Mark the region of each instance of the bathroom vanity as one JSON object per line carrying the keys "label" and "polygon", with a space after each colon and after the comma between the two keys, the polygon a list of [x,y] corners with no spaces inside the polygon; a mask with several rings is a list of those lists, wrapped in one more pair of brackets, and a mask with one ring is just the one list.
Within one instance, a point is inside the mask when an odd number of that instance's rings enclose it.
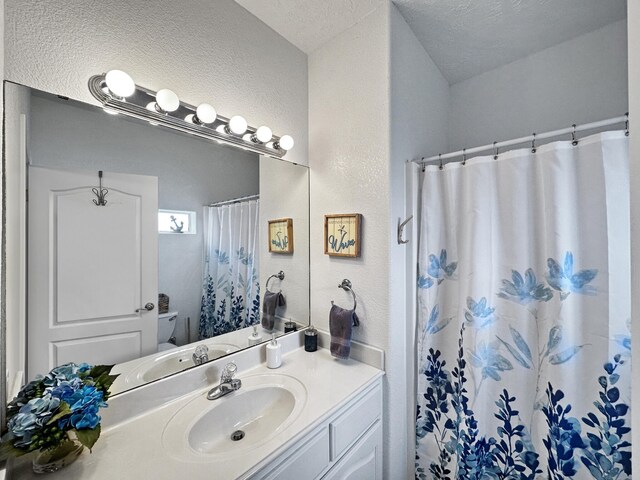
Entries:
{"label": "bathroom vanity", "polygon": [[[180,376],[195,375],[195,371],[216,368],[216,372],[236,356],[227,357],[178,375],[164,382],[168,401],[163,402],[161,393],[155,407],[127,419],[123,408],[129,415],[136,408],[123,399],[112,404],[104,421],[104,432],[91,453],[85,451],[76,462],[63,470],[50,475],[51,479],[90,479],[103,480],[137,478],[171,479],[179,478],[258,479],[382,479],[382,370],[354,360],[338,361],[331,357],[328,349],[322,348],[312,354],[297,346],[285,354],[281,368],[271,370],[263,363],[245,369],[241,358],[236,378],[242,381],[241,389],[215,400],[206,400],[207,393],[219,380],[175,398],[175,379]],[[17,461],[8,478],[39,478],[31,472],[31,464],[26,459]]]}

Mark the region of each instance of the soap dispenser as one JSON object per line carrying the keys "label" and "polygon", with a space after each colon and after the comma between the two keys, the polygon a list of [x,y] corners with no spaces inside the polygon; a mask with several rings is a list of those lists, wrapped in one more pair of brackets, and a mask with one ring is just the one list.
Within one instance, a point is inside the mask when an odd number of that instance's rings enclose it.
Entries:
{"label": "soap dispenser", "polygon": [[276,339],[276,335],[275,333],[272,335],[272,339],[266,347],[267,367],[274,369],[280,367],[282,362],[282,354],[281,345]]}
{"label": "soap dispenser", "polygon": [[248,338],[248,346],[251,346],[256,345],[262,342],[262,336],[258,334],[258,327],[257,325],[253,325],[253,332]]}

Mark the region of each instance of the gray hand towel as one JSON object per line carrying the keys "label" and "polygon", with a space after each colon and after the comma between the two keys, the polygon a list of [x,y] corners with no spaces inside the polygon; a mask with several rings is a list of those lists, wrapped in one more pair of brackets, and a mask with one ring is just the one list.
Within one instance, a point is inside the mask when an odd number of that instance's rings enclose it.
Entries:
{"label": "gray hand towel", "polygon": [[340,359],[348,359],[350,354],[352,331],[353,324],[358,322],[358,318],[354,310],[346,310],[334,304],[331,308],[329,317],[331,338],[330,349],[331,355]]}
{"label": "gray hand towel", "polygon": [[263,301],[263,313],[261,321],[262,327],[267,330],[273,330],[275,323],[275,313],[277,306],[285,306],[285,299],[281,292],[275,293],[266,290]]}

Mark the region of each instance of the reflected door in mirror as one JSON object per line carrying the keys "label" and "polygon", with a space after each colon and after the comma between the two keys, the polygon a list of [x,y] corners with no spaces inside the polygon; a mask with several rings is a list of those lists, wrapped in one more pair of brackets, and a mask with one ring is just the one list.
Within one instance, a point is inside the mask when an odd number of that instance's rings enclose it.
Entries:
{"label": "reflected door in mirror", "polygon": [[113,364],[157,352],[157,309],[140,308],[149,302],[157,303],[157,177],[104,172],[103,183],[108,190],[105,206],[96,205],[97,195],[91,190],[98,185],[98,172],[69,171],[30,167],[29,172],[28,318],[28,377],[32,378],[39,373],[44,374],[54,367],[71,361],[98,364]]}

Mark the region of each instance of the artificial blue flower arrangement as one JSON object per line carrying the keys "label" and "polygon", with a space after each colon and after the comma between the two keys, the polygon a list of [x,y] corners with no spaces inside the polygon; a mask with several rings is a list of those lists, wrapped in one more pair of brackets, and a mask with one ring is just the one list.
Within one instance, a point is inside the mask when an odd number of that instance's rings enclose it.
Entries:
{"label": "artificial blue flower arrangement", "polygon": [[80,453],[85,446],[91,450],[99,437],[101,418],[98,414],[100,408],[106,407],[110,387],[118,375],[109,375],[113,366],[68,363],[53,369],[45,377],[39,377],[25,385],[7,407],[8,431],[3,437],[0,447],[0,460],[12,456],[18,456],[35,451],[46,452],[50,460],[61,458],[76,450]]}

